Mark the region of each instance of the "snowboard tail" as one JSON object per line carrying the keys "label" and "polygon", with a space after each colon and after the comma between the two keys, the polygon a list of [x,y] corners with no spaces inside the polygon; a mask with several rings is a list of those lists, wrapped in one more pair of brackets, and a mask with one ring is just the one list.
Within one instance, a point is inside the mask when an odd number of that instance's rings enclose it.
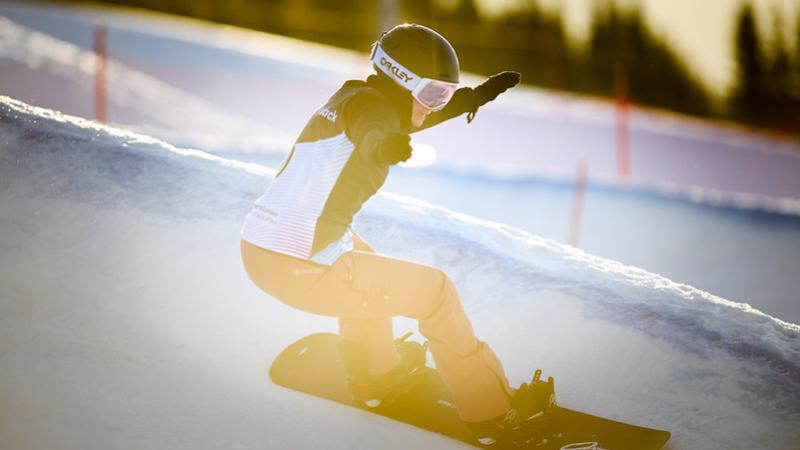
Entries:
{"label": "snowboard tail", "polygon": [[[271,379],[275,384],[371,412],[456,439],[474,446],[480,446],[468,428],[462,423],[449,393],[437,371],[426,367],[421,375],[422,379],[412,390],[391,404],[372,409],[355,401],[346,386],[346,376],[338,348],[338,335],[330,333],[319,333],[302,338],[282,351],[271,365],[269,373]],[[526,446],[509,446],[498,442],[490,447],[494,449],[523,448],[569,450],[658,450],[670,439],[670,432],[637,426],[615,421],[556,406],[552,419],[545,428],[532,435]]]}

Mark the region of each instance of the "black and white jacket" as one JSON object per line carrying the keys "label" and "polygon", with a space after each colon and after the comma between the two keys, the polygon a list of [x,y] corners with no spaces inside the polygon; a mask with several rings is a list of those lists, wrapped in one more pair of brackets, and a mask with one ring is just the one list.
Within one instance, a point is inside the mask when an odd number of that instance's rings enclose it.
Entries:
{"label": "black and white jacket", "polygon": [[272,183],[247,215],[241,233],[242,239],[268,250],[327,265],[331,264],[343,253],[353,249],[351,225],[355,215],[366,201],[376,193],[386,180],[390,168],[379,160],[380,145],[387,133],[414,133],[474,109],[471,88],[460,88],[445,108],[428,116],[422,128],[411,128],[412,97],[409,92],[382,75],[372,75],[365,80],[349,80],[311,117]]}

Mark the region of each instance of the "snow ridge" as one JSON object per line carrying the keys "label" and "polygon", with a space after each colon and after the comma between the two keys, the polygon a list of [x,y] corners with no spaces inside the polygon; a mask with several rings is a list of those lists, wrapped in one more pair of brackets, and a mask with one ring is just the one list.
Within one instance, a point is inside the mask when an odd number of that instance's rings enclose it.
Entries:
{"label": "snow ridge", "polygon": [[[781,321],[743,304],[735,303],[651,273],[613,261],[603,259],[507,225],[481,220],[412,198],[385,193],[368,202],[355,227],[383,253],[441,267],[456,283],[470,315],[500,354],[514,350],[526,360],[546,360],[590,400],[582,406],[613,408],[606,395],[623,405],[613,410],[624,421],[648,416],[663,427],[681,428],[687,406],[704,394],[699,414],[721,414],[735,404],[740,418],[723,424],[710,439],[731,440],[739,426],[762,419],[777,444],[788,442],[800,415],[800,326]],[[163,218],[166,223],[191,223],[211,219],[237,229],[252,200],[258,196],[274,171],[262,166],[225,159],[195,150],[177,148],[161,141],[0,97],[0,198],[25,203],[39,199],[90,205],[100,212],[140,210]],[[631,397],[651,381],[642,373],[651,363],[671,386],[637,410],[616,397],[636,385]],[[638,349],[614,354],[614,361],[599,361],[589,374],[575,373],[564,360],[593,358],[594,346]],[[631,374],[631,379],[609,382],[609,395],[590,388],[599,382],[596,373],[616,370]],[[683,428],[693,448],[714,448],[707,434]],[[581,354],[574,355],[570,339],[591,339],[592,346],[581,345]],[[509,364],[510,378],[520,378],[528,366],[519,369]],[[539,332],[566,333],[564,339]],[[33,237],[50,229],[30,230]],[[530,342],[519,348],[520,337]]]}

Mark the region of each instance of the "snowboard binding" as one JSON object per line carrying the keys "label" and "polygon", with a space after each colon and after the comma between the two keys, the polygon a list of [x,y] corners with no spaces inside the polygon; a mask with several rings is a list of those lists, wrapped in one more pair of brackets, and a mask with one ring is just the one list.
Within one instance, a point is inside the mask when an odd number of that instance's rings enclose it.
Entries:
{"label": "snowboard binding", "polygon": [[529,383],[522,383],[511,400],[511,408],[502,416],[482,422],[466,424],[472,431],[479,443],[484,447],[493,448],[503,445],[523,448],[528,444],[538,435],[542,434],[550,424],[556,404],[553,377],[548,377],[547,381],[541,381],[541,370],[537,369]]}
{"label": "snowboard binding", "polygon": [[340,345],[340,350],[348,372],[347,386],[356,401],[369,409],[373,409],[390,405],[417,386],[424,376],[422,370],[425,366],[428,343],[421,343],[406,340],[414,333],[409,332],[394,341],[401,360],[398,366],[387,373],[376,377],[368,375],[366,369],[366,351],[356,344],[344,340]]}

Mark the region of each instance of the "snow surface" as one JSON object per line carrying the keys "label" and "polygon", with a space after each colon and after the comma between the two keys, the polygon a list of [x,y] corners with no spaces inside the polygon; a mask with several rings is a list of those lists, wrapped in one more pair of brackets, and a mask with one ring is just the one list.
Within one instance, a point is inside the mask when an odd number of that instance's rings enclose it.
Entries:
{"label": "snow surface", "polygon": [[[613,104],[519,86],[483,108],[472,125],[458,119],[414,136],[414,145],[435,150],[436,164],[424,170],[396,170],[385,188],[480,217],[511,225],[553,240],[567,241],[577,163],[583,160],[589,164],[589,183],[579,245],[588,252],[647,269],[735,301],[745,302],[787,321],[800,324],[800,189],[800,144],[714,124],[638,109],[631,110],[632,176],[629,187],[615,184]],[[109,73],[108,80],[110,122],[115,126],[160,138],[170,143],[276,167],[307,119],[345,79],[362,77],[370,70],[366,55],[271,35],[139,11],[0,2],[0,94],[83,117],[93,117],[93,78],[92,29],[98,24],[108,28]],[[479,78],[466,76],[466,83],[473,86]]]}
{"label": "snow surface", "polygon": [[[266,366],[284,346],[311,330],[335,330],[335,321],[292,310],[257,290],[243,273],[238,253],[238,228],[252,200],[260,194],[274,171],[263,166],[224,159],[200,151],[179,149],[157,140],[0,97],[0,375],[0,432],[5,448],[177,448],[457,448],[461,445],[434,435],[276,387],[267,381]],[[513,227],[479,219],[405,196],[384,193],[367,204],[355,227],[382,253],[440,266],[454,279],[478,334],[495,348],[514,384],[525,380],[536,366],[557,378],[562,404],[614,418],[673,431],[670,449],[796,448],[800,426],[800,327],[668,279],[535,236]],[[413,328],[411,320],[398,320],[399,328]]]}

